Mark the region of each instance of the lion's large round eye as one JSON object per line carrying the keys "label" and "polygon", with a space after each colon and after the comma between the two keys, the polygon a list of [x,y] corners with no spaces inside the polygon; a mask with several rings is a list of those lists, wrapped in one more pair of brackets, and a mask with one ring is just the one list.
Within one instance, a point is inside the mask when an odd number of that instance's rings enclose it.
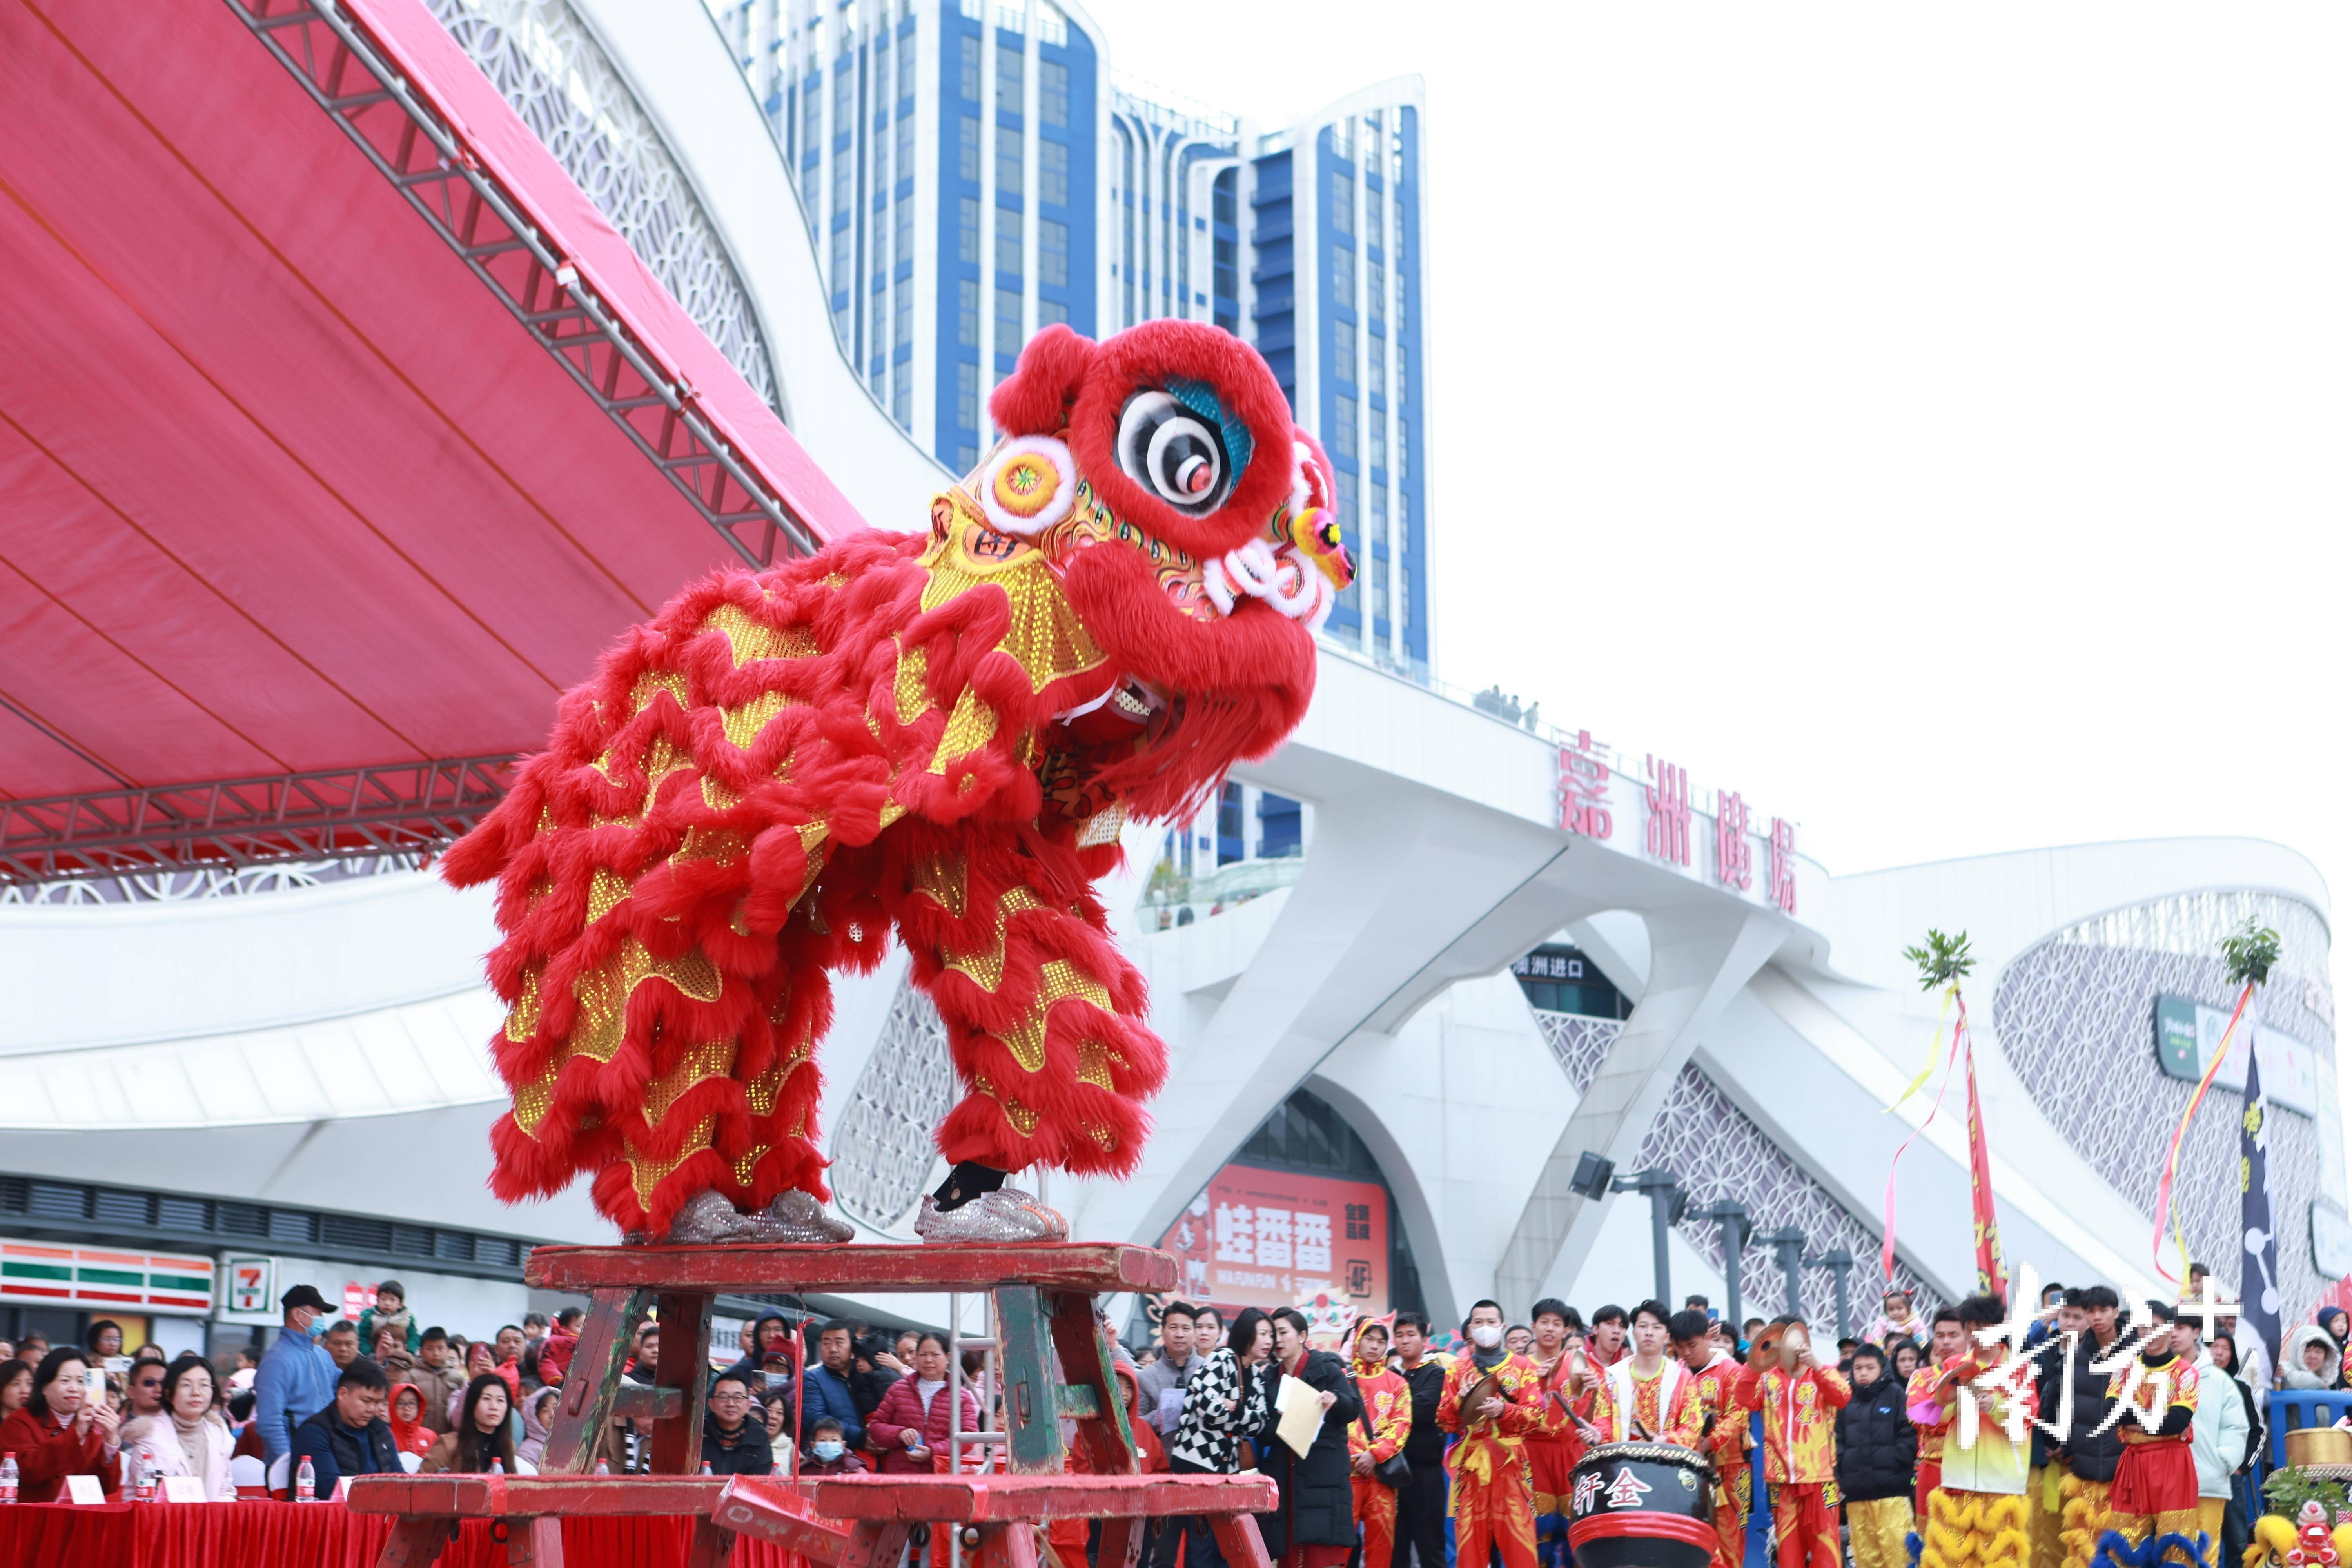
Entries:
{"label": "lion's large round eye", "polygon": [[1230,465],[1221,436],[1211,424],[1195,416],[1164,390],[1142,390],[1130,398],[1121,414],[1117,447],[1120,465],[1127,474],[1163,501],[1189,515],[1205,515],[1223,503],[1231,487]]}

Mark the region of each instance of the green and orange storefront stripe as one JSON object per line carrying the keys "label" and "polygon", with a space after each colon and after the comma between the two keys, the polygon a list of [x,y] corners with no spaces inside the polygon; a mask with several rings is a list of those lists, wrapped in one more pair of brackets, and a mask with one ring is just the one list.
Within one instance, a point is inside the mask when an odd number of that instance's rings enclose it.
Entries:
{"label": "green and orange storefront stripe", "polygon": [[0,1300],[121,1308],[140,1307],[183,1311],[206,1311],[213,1303],[214,1264],[210,1258],[180,1255],[154,1255],[0,1238]]}

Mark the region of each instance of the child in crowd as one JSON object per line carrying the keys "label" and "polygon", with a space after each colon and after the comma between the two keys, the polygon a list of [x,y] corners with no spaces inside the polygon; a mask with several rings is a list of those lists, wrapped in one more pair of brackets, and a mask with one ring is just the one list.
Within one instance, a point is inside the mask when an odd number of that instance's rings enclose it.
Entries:
{"label": "child in crowd", "polygon": [[865,1473],[867,1468],[859,1456],[846,1447],[841,1422],[826,1416],[818,1420],[810,1427],[810,1449],[800,1468],[803,1475],[843,1476]]}

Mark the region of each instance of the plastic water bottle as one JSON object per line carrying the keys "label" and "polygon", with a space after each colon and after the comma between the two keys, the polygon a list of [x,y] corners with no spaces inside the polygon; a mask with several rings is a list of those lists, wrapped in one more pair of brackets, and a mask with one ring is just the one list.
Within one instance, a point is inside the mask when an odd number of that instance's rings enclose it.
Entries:
{"label": "plastic water bottle", "polygon": [[490,1461],[487,1474],[495,1475],[503,1475],[503,1462],[494,1457]]}
{"label": "plastic water bottle", "polygon": [[597,1463],[593,1473],[598,1477],[608,1477],[611,1473],[609,1462],[600,1458]]}
{"label": "plastic water bottle", "polygon": [[307,1455],[301,1458],[296,1476],[296,1500],[300,1503],[316,1501],[315,1491],[316,1479],[313,1462]]}
{"label": "plastic water bottle", "polygon": [[713,1475],[711,1464],[707,1460],[702,1463],[700,1474],[705,1477],[709,1477]]}
{"label": "plastic water bottle", "polygon": [[15,1453],[11,1451],[0,1458],[0,1505],[15,1504],[18,1501],[19,1470]]}
{"label": "plastic water bottle", "polygon": [[134,1500],[142,1503],[152,1502],[155,1499],[155,1479],[152,1467],[134,1453],[131,1462],[134,1483]]}

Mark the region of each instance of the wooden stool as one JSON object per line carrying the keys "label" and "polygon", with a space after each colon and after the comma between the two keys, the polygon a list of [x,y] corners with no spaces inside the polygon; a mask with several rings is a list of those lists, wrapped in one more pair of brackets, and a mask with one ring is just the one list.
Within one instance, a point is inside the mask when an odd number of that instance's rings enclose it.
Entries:
{"label": "wooden stool", "polygon": [[[1092,1315],[1095,1293],[1171,1290],[1178,1279],[1174,1258],[1156,1249],[1119,1245],[1039,1243],[996,1247],[765,1245],[540,1247],[529,1257],[524,1278],[534,1288],[587,1292],[593,1300],[551,1426],[539,1477],[369,1476],[352,1482],[351,1508],[401,1516],[377,1568],[427,1568],[465,1517],[508,1520],[509,1561],[535,1568],[562,1568],[560,1514],[691,1515],[697,1521],[688,1568],[718,1568],[740,1528],[713,1518],[730,1479],[700,1476],[712,1302],[719,1292],[994,1293],[1009,1476],[969,1479],[889,1475],[857,1479],[845,1499],[868,1498],[912,1484],[920,1498],[974,1496],[940,1491],[930,1482],[993,1486],[1003,1507],[1017,1498],[1064,1510],[1024,1518],[1104,1518],[1103,1568],[1136,1562],[1147,1509],[1133,1483],[1166,1487],[1171,1479],[1141,1477],[1108,1342]],[[881,1549],[882,1537],[866,1537],[866,1513],[828,1513],[861,1521],[852,1537],[799,1515],[813,1483],[769,1479],[742,1492],[739,1513],[760,1520],[760,1533],[824,1563],[890,1568],[890,1562],[857,1554]],[[590,1476],[604,1432],[624,1417],[649,1424],[648,1476]],[[663,1330],[651,1386],[623,1382],[632,1331],[650,1306]],[[1062,1489],[1098,1481],[1127,1481],[1127,1492],[1004,1489],[1010,1482],[1052,1479]],[[1073,1420],[1083,1477],[1066,1477],[1063,1419]],[[1030,1549],[997,1544],[983,1528],[983,1556]],[[1236,1568],[1265,1560],[1229,1548]],[[1243,1521],[1271,1500],[1234,1507]],[[1215,1514],[1218,1509],[1188,1501],[1181,1512]],[[1070,1511],[1082,1495],[1092,1511]]]}

